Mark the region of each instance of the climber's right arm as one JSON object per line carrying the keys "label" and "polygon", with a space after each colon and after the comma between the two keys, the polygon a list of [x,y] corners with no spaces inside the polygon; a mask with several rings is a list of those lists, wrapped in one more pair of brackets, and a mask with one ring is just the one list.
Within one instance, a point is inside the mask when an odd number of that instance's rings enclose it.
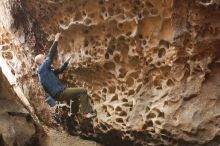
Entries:
{"label": "climber's right arm", "polygon": [[54,41],[50,49],[48,56],[51,60],[52,61],[54,57],[57,52],[57,48],[58,42],[56,41]]}
{"label": "climber's right arm", "polygon": [[55,39],[51,47],[48,55],[47,58],[49,62],[49,64],[51,64],[54,57],[57,52],[57,47],[59,39],[61,34],[59,33],[58,32],[55,36]]}

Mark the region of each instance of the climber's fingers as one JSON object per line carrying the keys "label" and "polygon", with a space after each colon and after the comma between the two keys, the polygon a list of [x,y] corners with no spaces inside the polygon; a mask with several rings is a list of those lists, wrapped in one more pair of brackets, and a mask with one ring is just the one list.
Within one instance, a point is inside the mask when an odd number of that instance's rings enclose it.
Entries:
{"label": "climber's fingers", "polygon": [[55,36],[55,40],[58,41],[60,39],[61,33],[57,33]]}
{"label": "climber's fingers", "polygon": [[72,57],[71,55],[69,56],[68,57],[65,62],[69,63]]}

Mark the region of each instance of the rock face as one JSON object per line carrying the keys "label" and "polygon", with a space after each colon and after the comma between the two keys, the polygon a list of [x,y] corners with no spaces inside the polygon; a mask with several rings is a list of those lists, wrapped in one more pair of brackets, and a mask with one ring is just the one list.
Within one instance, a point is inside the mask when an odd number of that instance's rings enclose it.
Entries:
{"label": "rock face", "polygon": [[55,33],[61,31],[63,36],[59,44],[59,53],[56,64],[64,62],[65,58],[69,55],[73,56],[69,69],[62,77],[63,82],[71,87],[83,87],[87,89],[94,103],[94,107],[99,115],[93,122],[93,130],[82,132],[108,145],[175,145],[190,146],[203,145],[207,146],[220,144],[219,137],[220,107],[219,94],[220,65],[214,61],[219,60],[219,23],[220,17],[218,0],[207,2],[200,0],[195,1],[187,0],[125,0],[121,1],[115,0],[13,0],[2,0],[0,4],[2,14],[1,21],[1,46],[3,51],[2,55],[9,65],[17,78],[17,82],[22,88],[28,99],[36,109],[43,120],[51,122],[49,109],[43,105],[39,97],[45,96],[37,81],[36,72],[36,67],[33,62],[34,56],[39,53],[47,53]]}
{"label": "rock face", "polygon": [[7,80],[4,76],[1,70],[0,71],[0,81],[1,79],[0,88],[0,139],[0,145],[3,146],[9,146],[16,145],[20,146],[29,145],[33,145],[33,143],[32,143],[35,138],[36,134],[36,130],[35,125],[29,113],[28,112],[19,101]]}

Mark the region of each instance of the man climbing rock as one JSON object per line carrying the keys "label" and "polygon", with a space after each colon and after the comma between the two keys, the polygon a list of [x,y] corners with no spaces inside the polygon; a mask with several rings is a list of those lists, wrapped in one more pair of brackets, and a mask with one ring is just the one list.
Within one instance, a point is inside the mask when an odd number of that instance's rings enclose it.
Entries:
{"label": "man climbing rock", "polygon": [[66,61],[63,65],[56,69],[52,68],[51,65],[53,61],[54,57],[57,52],[57,48],[58,42],[60,38],[61,33],[57,33],[55,36],[55,40],[52,45],[49,52],[48,56],[44,57],[46,56],[42,54],[40,54],[35,57],[35,61],[38,66],[38,75],[41,85],[45,91],[46,92],[57,101],[68,101],[72,100],[77,103],[79,102],[80,104],[80,111],[81,113],[84,118],[92,118],[96,116],[96,112],[92,112],[92,108],[90,104],[89,103],[89,97],[88,97],[86,89],[82,88],[65,88],[65,87],[60,81],[57,76],[64,71],[68,64],[70,60],[70,58],[66,60]]}

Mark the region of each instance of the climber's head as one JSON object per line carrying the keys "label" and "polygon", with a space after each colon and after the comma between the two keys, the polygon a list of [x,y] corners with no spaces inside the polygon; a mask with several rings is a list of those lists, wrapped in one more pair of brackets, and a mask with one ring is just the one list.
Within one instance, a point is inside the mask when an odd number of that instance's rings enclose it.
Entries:
{"label": "climber's head", "polygon": [[35,63],[39,65],[43,63],[45,59],[45,55],[43,54],[38,54],[35,58]]}

